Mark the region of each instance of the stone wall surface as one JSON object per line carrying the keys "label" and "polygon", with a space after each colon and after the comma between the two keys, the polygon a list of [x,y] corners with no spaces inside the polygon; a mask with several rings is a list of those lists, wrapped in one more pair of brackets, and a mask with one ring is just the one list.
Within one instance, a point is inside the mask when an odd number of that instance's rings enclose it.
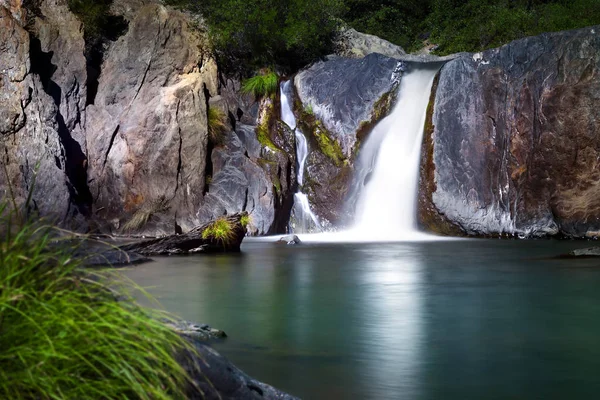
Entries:
{"label": "stone wall surface", "polygon": [[600,68],[600,27],[594,27],[572,31],[545,34],[516,41],[502,47],[476,54],[466,54],[446,64],[440,72],[432,118],[433,163],[435,184],[430,197],[439,213],[469,234],[515,234],[523,236],[561,234],[578,237],[596,237],[600,229]]}

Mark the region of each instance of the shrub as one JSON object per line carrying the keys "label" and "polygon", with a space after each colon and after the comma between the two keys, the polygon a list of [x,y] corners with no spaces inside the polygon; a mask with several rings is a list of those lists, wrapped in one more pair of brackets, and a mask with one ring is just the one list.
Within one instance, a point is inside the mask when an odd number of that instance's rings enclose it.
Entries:
{"label": "shrub", "polygon": [[227,116],[225,112],[219,108],[215,107],[209,107],[207,113],[208,127],[209,141],[214,145],[219,145],[224,142],[225,136],[228,130],[227,120]]}
{"label": "shrub", "polygon": [[250,94],[255,96],[257,98],[269,95],[276,94],[278,87],[278,77],[276,73],[269,69],[266,69],[261,73],[251,78],[247,79],[243,81],[241,91],[246,94]]}
{"label": "shrub", "polygon": [[167,4],[171,4],[201,13],[205,17],[220,66],[229,72],[245,71],[266,65],[277,65],[292,72],[312,61],[331,52],[334,37],[340,22],[338,18],[343,7],[341,0],[316,0],[312,1],[298,0],[166,0]]}
{"label": "shrub", "polygon": [[229,245],[235,237],[234,224],[224,217],[220,217],[207,226],[202,233],[202,238],[208,240],[214,240],[219,243],[225,246]]}
{"label": "shrub", "polygon": [[176,355],[191,346],[157,318],[161,314],[139,307],[127,293],[127,285],[119,281],[109,272],[83,270],[79,259],[73,256],[73,248],[69,241],[57,237],[57,229],[40,223],[17,224],[13,215],[4,204],[0,209],[3,231],[0,243],[0,396],[4,399],[110,399],[123,398],[156,399],[184,398],[189,379],[184,369],[176,360]]}

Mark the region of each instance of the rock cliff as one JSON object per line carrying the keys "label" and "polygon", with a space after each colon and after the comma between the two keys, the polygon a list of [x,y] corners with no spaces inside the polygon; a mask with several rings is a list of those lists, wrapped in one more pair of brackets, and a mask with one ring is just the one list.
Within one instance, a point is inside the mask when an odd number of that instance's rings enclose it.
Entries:
{"label": "rock cliff", "polygon": [[[112,37],[93,49],[101,55],[90,54],[83,24],[69,9],[66,0],[45,0],[34,2],[0,0],[0,141],[3,169],[0,178],[1,197],[14,197],[21,205],[33,189],[30,208],[75,228],[150,235],[174,233],[175,226],[185,231],[226,213],[248,211],[251,216],[250,232],[256,234],[284,232],[291,206],[290,200],[295,179],[289,172],[294,166],[293,141],[283,138],[276,155],[269,155],[265,145],[258,142],[259,103],[239,93],[239,83],[220,77],[215,61],[211,58],[201,23],[194,17],[150,0],[130,0],[113,4],[111,11],[127,26],[120,37]],[[224,109],[229,116],[223,141],[214,147],[208,141],[208,110],[211,105]],[[269,135],[276,137],[272,123]]]}
{"label": "rock cliff", "polygon": [[[577,237],[596,237],[600,229],[600,118],[600,111],[597,107],[600,95],[600,27],[546,34],[516,41],[500,48],[476,54],[466,54],[446,64],[441,70],[430,121],[432,125],[430,155],[434,181],[428,195],[438,214],[437,222],[427,224],[429,229],[439,231],[438,222],[448,220],[468,234],[537,236],[560,234]],[[426,192],[425,183],[423,178],[421,190]]]}

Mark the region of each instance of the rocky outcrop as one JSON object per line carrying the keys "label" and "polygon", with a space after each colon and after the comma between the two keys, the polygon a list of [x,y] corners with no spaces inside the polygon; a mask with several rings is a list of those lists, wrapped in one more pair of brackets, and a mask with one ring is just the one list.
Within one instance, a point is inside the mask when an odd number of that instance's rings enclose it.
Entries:
{"label": "rocky outcrop", "polygon": [[298,399],[269,385],[255,380],[236,367],[207,344],[202,341],[190,339],[195,348],[195,352],[188,351],[180,356],[181,362],[188,372],[194,383],[188,390],[188,399],[217,400],[233,399],[266,400],[295,400]]}
{"label": "rocky outcrop", "polygon": [[225,108],[233,129],[223,135],[223,143],[213,148],[209,166],[210,177],[204,202],[198,213],[200,220],[210,220],[222,215],[243,210],[249,213],[248,233],[254,235],[272,234],[286,231],[296,188],[294,134],[278,120],[279,102],[276,96],[257,100],[248,95],[240,95],[240,82],[230,79],[221,82],[220,95],[211,100],[211,106]]}
{"label": "rocky outcrop", "polygon": [[362,58],[373,53],[378,53],[393,58],[397,58],[406,55],[406,52],[400,47],[386,40],[380,38],[376,36],[359,32],[351,28],[347,28],[340,31],[335,45],[336,49],[336,54],[348,58]]}
{"label": "rocky outcrop", "polygon": [[[82,88],[85,84],[85,66],[81,69],[81,58],[74,55],[83,45],[80,24],[61,14],[66,10],[66,1],[58,0],[39,8],[39,15],[27,12],[18,1],[0,3],[0,150],[3,170],[0,174],[0,186],[3,196],[13,197],[22,205],[30,192],[31,196],[30,208],[59,222],[78,221],[75,217],[84,211],[87,199],[83,151],[76,137],[81,122]],[[74,56],[69,64],[59,61],[61,51]],[[24,28],[31,20],[34,26],[29,28],[39,33],[37,38]],[[61,77],[62,72],[68,74],[70,78]]]}
{"label": "rocky outcrop", "polygon": [[438,213],[469,234],[564,235],[576,237],[597,237],[600,230],[600,110],[597,105],[600,97],[600,26],[573,31],[545,34],[516,41],[500,48],[462,56],[445,64],[440,73],[432,120],[432,164],[435,184],[428,194]]}
{"label": "rocky outcrop", "polygon": [[361,139],[365,137],[376,122],[387,114],[393,102],[393,93],[401,75],[402,65],[399,61],[379,54],[371,54],[361,59],[335,58],[314,65],[298,74],[294,80],[298,100],[295,109],[299,127],[308,138],[309,154],[306,163],[304,191],[308,196],[313,211],[326,226],[330,223],[336,227],[348,220],[344,205],[349,194],[353,172],[353,164]]}
{"label": "rocky outcrop", "polygon": [[156,4],[150,4],[140,8],[135,17],[130,23],[128,32],[113,45],[105,56],[95,102],[87,108],[86,136],[89,180],[97,216],[105,220],[120,219],[126,213],[132,214],[143,208],[152,208],[151,204],[162,204],[162,209],[155,210],[156,214],[173,216],[157,221],[154,227],[155,233],[171,233],[174,219],[186,231],[199,223],[195,215],[203,200],[204,174],[207,153],[207,97],[217,93],[217,72],[215,62],[204,53],[203,39],[184,14]]}

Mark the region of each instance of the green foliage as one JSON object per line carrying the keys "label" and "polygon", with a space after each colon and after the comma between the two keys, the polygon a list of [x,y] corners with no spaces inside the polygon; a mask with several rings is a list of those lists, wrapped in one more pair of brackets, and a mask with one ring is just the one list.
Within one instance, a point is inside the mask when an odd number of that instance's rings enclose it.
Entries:
{"label": "green foliage", "polygon": [[298,0],[167,0],[167,4],[172,4],[201,12],[206,19],[212,41],[215,47],[220,66],[230,71],[250,70],[267,65],[276,65],[292,71],[330,52],[333,38],[339,24],[338,16],[342,8],[342,0],[316,0],[312,1]]}
{"label": "green foliage", "polygon": [[224,217],[220,217],[207,226],[202,233],[202,238],[208,240],[214,240],[221,244],[225,246],[231,243],[235,236],[234,228],[234,224]]}
{"label": "green foliage", "polygon": [[57,229],[39,222],[19,224],[5,204],[0,206],[1,221],[0,256],[0,382],[0,399],[115,399],[119,398],[156,399],[184,398],[189,378],[174,356],[190,346],[185,341],[158,319],[159,314],[140,307],[127,294],[127,286],[119,281],[109,272],[92,272],[81,269],[80,261],[73,256],[72,241],[59,238]]}
{"label": "green foliage", "polygon": [[246,227],[250,224],[251,220],[251,219],[250,215],[246,213],[247,214],[242,215],[240,219],[240,222],[243,228],[246,229]]}
{"label": "green foliage", "polygon": [[596,0],[399,0],[345,0],[346,10],[344,17],[348,24],[360,31],[376,35],[402,46],[408,51],[418,50],[422,45],[423,34],[430,33],[429,42],[439,45],[438,53],[447,54],[463,51],[473,52],[500,46],[516,39],[545,32],[573,29],[600,24],[600,1]]}
{"label": "green foliage", "polygon": [[251,94],[258,98],[276,93],[278,88],[278,77],[276,73],[269,69],[266,69],[259,74],[243,81],[241,91],[246,94]]}
{"label": "green foliage", "polygon": [[501,2],[490,0],[435,0],[433,10],[425,22],[425,27],[431,31],[430,41],[439,45],[438,53],[447,54],[463,51],[481,51],[489,48],[498,47],[513,40],[546,32],[574,29],[600,23],[600,3],[596,0],[555,0],[551,1],[519,0],[506,0]]}
{"label": "green foliage", "polygon": [[226,134],[228,130],[227,120],[227,116],[225,112],[219,108],[215,107],[209,107],[207,112],[209,141],[214,145],[219,145],[223,143]]}
{"label": "green foliage", "polygon": [[376,35],[391,42],[399,45],[406,49],[412,47],[417,36],[420,32],[421,25],[431,10],[431,0],[345,0],[346,8],[344,19],[349,25],[359,31]]}
{"label": "green foliage", "polygon": [[256,130],[257,138],[257,139],[261,145],[270,149],[273,151],[279,151],[279,150],[276,145],[272,141],[269,133],[268,124],[264,124],[257,126]]}
{"label": "green foliage", "polygon": [[126,23],[122,17],[113,16],[110,11],[113,0],[68,0],[69,9],[78,17],[83,24],[84,28],[84,37],[88,48],[106,40],[115,40],[126,28]]}

